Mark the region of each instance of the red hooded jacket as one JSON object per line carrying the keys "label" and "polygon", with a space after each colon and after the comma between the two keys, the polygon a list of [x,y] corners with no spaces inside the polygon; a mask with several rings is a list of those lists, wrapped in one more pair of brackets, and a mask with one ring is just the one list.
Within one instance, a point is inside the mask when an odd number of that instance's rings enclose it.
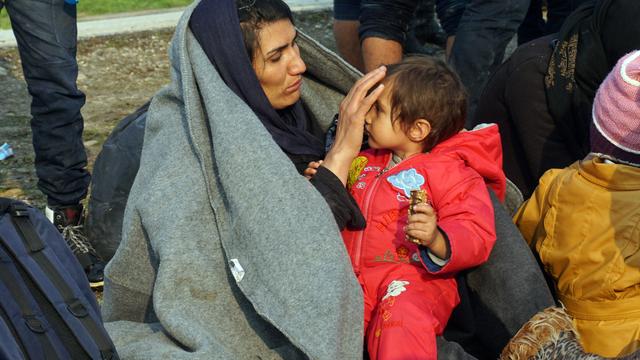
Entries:
{"label": "red hooded jacket", "polygon": [[[344,230],[342,234],[347,249],[350,255],[356,275],[367,268],[386,263],[405,263],[423,267],[434,276],[451,276],[461,270],[478,265],[486,261],[496,239],[493,207],[487,188],[491,188],[502,202],[505,195],[506,181],[502,169],[502,157],[500,137],[496,124],[478,130],[462,132],[439,144],[428,153],[418,154],[404,160],[387,171],[384,171],[393,156],[389,150],[369,150],[362,152],[354,161],[349,176],[348,187],[367,221],[367,228],[357,231]],[[451,252],[450,260],[442,267],[429,270],[427,262],[423,256],[425,250],[406,240],[403,229],[407,221],[410,189],[425,189],[430,203],[437,213],[437,224],[448,240]]]}

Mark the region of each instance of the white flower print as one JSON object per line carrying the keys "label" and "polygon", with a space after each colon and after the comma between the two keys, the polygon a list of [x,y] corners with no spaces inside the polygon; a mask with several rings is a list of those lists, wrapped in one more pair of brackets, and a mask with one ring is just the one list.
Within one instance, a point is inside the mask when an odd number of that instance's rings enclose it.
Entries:
{"label": "white flower print", "polygon": [[399,295],[407,289],[404,287],[410,283],[407,281],[397,280],[393,280],[388,286],[386,295],[381,299],[384,300],[391,296],[395,297]]}

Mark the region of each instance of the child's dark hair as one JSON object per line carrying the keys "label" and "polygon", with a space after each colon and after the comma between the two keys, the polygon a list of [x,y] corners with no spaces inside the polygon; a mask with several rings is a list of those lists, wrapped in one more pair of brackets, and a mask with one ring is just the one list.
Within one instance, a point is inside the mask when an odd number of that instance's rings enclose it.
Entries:
{"label": "child's dark hair", "polygon": [[264,25],[278,21],[287,19],[294,23],[292,14],[288,5],[281,0],[236,0],[236,3],[241,30],[244,41],[245,48],[251,62],[253,62],[256,48],[259,48],[258,33]]}
{"label": "child's dark hair", "polygon": [[393,121],[400,121],[403,129],[408,130],[415,120],[422,118],[427,120],[430,124],[432,129],[424,144],[424,151],[429,151],[436,145],[454,135],[464,128],[467,108],[467,93],[457,74],[443,61],[427,56],[413,56],[405,59],[400,64],[387,65],[387,74],[384,82],[386,86],[391,86],[390,103]]}

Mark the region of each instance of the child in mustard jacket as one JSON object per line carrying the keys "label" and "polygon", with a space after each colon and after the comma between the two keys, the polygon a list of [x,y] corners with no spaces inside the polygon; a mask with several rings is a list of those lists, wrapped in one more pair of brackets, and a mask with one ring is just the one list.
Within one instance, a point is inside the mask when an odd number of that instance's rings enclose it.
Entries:
{"label": "child in mustard jacket", "polygon": [[564,169],[552,169],[545,173],[531,198],[520,209],[513,219],[524,237],[539,257],[546,271],[554,281],[558,297],[572,317],[585,351],[608,357],[618,357],[631,354],[640,348],[640,50],[623,57],[601,85],[595,97],[590,141],[592,154]]}

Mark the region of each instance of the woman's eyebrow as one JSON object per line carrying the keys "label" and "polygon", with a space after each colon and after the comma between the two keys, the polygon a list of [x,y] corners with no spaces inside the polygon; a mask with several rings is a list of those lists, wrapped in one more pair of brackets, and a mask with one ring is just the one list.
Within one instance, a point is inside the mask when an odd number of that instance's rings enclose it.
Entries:
{"label": "woman's eyebrow", "polygon": [[298,37],[298,33],[296,30],[296,33],[293,39],[290,44],[287,44],[279,46],[267,52],[265,57],[268,57],[275,53],[283,51],[283,50],[289,46],[289,45],[294,43]]}
{"label": "woman's eyebrow", "polygon": [[277,47],[267,52],[266,57],[268,57],[274,54],[275,53],[280,52],[287,48],[289,45],[290,44],[286,44]]}

